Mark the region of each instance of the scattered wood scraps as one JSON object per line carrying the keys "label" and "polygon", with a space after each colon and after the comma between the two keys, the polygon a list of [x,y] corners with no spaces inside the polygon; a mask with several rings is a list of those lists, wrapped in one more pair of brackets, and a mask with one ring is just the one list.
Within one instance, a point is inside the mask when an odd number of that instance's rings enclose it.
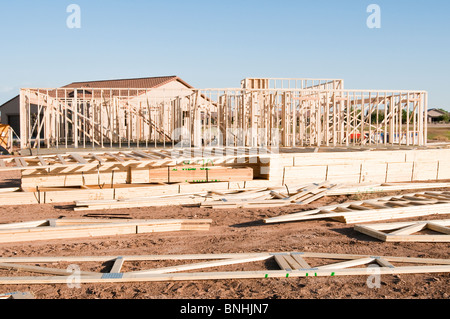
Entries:
{"label": "scattered wood scraps", "polygon": [[[17,284],[56,284],[60,283],[69,284],[76,280],[77,283],[94,283],[176,281],[212,280],[229,279],[259,279],[331,276],[368,275],[373,273],[372,265],[376,265],[378,274],[450,273],[450,259],[444,259],[362,255],[303,252],[281,252],[279,253],[238,253],[216,254],[179,255],[107,256],[11,257],[0,257],[0,268],[15,270],[20,269],[19,275],[25,272],[47,274],[46,276],[39,275],[17,276],[18,271],[11,275],[0,277],[0,284],[4,285]],[[206,271],[207,268],[250,263],[261,262],[251,267],[260,267],[260,270],[223,271]],[[91,262],[111,263],[111,268],[99,272],[82,270],[85,262]],[[56,264],[65,262],[77,263],[80,269],[76,277],[69,269],[44,267],[49,263]],[[140,263],[144,261],[154,261],[158,263],[158,268],[145,269]],[[170,265],[163,265],[168,260],[172,261]],[[269,259],[276,263],[266,263]],[[191,272],[199,269],[204,270],[199,272]],[[173,266],[174,261],[178,264]],[[245,264],[240,267],[245,268]]]}
{"label": "scattered wood scraps", "polygon": [[337,221],[349,224],[368,222],[375,222],[380,220],[384,220],[415,217],[437,214],[449,214],[450,208],[450,192],[427,192],[407,194],[353,202],[348,202],[341,204],[322,207],[318,209],[311,210],[270,218],[264,219],[264,223],[278,223],[330,218]]}
{"label": "scattered wood scraps", "polygon": [[337,184],[333,184],[326,182],[321,183],[316,183],[294,187],[279,188],[264,188],[256,190],[236,192],[235,194],[226,194],[215,192],[210,192],[212,198],[201,203],[201,207],[213,208],[216,209],[239,208],[255,208],[278,207],[293,205],[305,205],[327,195],[330,190],[337,187]]}
{"label": "scattered wood scraps", "polygon": [[278,207],[296,204],[299,205],[305,205],[326,195],[328,191],[338,186],[327,182],[323,183],[302,185],[295,187],[272,187],[237,189],[230,189],[222,192],[214,191],[209,191],[194,193],[165,195],[150,197],[121,199],[115,200],[105,200],[75,201],[74,211],[142,207],[152,207],[177,205],[219,209],[222,208],[245,208]]}
{"label": "scattered wood scraps", "polygon": [[[355,225],[354,230],[385,242],[450,242],[450,219],[445,220],[413,221],[409,222],[383,223],[364,225]],[[426,234],[421,234],[420,232],[425,230],[430,232]]]}

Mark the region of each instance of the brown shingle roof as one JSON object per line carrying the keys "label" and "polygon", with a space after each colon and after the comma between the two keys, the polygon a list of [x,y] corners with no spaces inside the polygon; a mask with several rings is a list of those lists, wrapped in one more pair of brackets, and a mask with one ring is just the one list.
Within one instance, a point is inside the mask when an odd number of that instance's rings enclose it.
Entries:
{"label": "brown shingle roof", "polygon": [[156,88],[173,81],[178,81],[180,82],[189,88],[193,88],[193,87],[178,77],[176,76],[164,76],[160,77],[155,77],[137,78],[129,79],[107,80],[96,81],[74,82],[61,88]]}
{"label": "brown shingle roof", "polygon": [[[106,80],[96,81],[74,82],[64,86],[56,90],[36,89],[32,90],[43,94],[47,94],[51,97],[65,98],[74,97],[74,90],[70,89],[82,89],[80,90],[76,90],[80,96],[92,96],[92,92],[94,92],[94,96],[98,97],[102,96],[106,98],[112,94],[114,96],[121,95],[134,96],[143,94],[147,91],[144,89],[155,89],[173,81],[178,81],[188,88],[192,89],[193,87],[183,80],[176,76],[162,76],[160,77],[152,77],[128,79]],[[114,89],[104,91],[96,89]],[[136,89],[134,90],[125,90],[127,89]],[[119,89],[126,89],[124,90],[117,90]]]}

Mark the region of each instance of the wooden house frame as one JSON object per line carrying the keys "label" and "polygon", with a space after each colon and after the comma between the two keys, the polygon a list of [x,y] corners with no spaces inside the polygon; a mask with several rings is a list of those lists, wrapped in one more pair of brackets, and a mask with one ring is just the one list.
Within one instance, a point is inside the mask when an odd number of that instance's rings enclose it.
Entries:
{"label": "wooden house frame", "polygon": [[[343,80],[273,79],[244,79],[241,88],[209,89],[182,88],[178,89],[100,88],[22,89],[20,95],[21,130],[21,148],[54,147],[58,148],[115,147],[199,147],[214,146],[237,147],[282,147],[380,145],[393,145],[422,146],[426,145],[428,93],[424,91],[395,91],[353,90],[343,89]],[[31,108],[37,109],[37,113],[30,113]]]}

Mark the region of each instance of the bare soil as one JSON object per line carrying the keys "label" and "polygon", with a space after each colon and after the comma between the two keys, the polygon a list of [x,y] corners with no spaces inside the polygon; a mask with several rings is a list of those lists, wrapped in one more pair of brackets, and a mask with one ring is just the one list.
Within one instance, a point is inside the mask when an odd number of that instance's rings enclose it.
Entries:
{"label": "bare soil", "polygon": [[[171,232],[57,240],[48,240],[10,244],[0,244],[0,253],[2,257],[41,256],[73,256],[187,254],[305,251],[328,253],[357,254],[433,258],[449,258],[449,243],[385,243],[354,231],[353,226],[330,220],[322,220],[277,224],[263,224],[262,219],[341,202],[358,199],[353,196],[324,197],[308,206],[293,206],[281,208],[216,210],[199,208],[177,207],[139,208],[89,212],[90,211],[74,212],[70,203],[56,204],[9,206],[0,207],[0,223],[7,223],[56,218],[95,218],[90,214],[126,214],[130,218],[142,219],[205,218],[214,220],[208,232]],[[222,280],[124,283],[82,284],[80,288],[71,288],[64,284],[32,285],[0,285],[0,293],[17,291],[33,293],[36,299],[224,299],[448,299],[450,294],[450,274],[433,274],[382,275],[380,288],[368,285],[368,276],[320,277],[249,280]],[[17,173],[5,173],[0,174],[0,187],[11,187],[19,185]],[[447,214],[413,219],[418,220],[448,218]],[[242,270],[242,265],[228,266],[227,270]],[[11,275],[11,270],[0,270],[0,276]],[[270,269],[277,269],[277,265],[265,264]],[[91,265],[89,269],[99,270],[98,266]],[[26,271],[13,274],[26,276]]]}

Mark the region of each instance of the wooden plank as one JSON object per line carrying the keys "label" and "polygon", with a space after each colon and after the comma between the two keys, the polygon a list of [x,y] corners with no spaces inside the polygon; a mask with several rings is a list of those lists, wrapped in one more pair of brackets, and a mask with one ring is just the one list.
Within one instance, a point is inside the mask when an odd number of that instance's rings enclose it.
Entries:
{"label": "wooden plank", "polygon": [[367,226],[361,225],[355,225],[354,228],[355,231],[362,233],[380,240],[382,241],[386,241],[387,235],[384,233],[380,231],[374,229]]}
{"label": "wooden plank", "polygon": [[[347,203],[323,207],[318,209],[265,219],[264,220],[265,223],[287,222],[294,221],[308,220],[326,218],[333,218],[344,219],[346,223],[354,223],[360,221],[380,220],[421,216],[436,214],[445,214],[450,205],[445,203],[441,204],[410,205],[408,201],[400,201],[401,196],[392,196],[369,201],[381,202],[386,205],[402,206],[400,207],[377,209],[371,209],[361,206],[365,203],[364,201]],[[408,194],[404,194],[403,196],[408,196]],[[351,211],[345,211],[346,209]]]}
{"label": "wooden plank", "polygon": [[124,262],[125,261],[123,257],[117,257],[114,261],[114,263],[110,271],[110,273],[120,273]]}
{"label": "wooden plank", "polygon": [[[133,234],[147,232],[151,232],[189,230],[208,230],[212,220],[207,219],[201,220],[188,220],[174,219],[172,220],[125,220],[121,221],[109,220],[99,220],[75,221],[66,220],[64,223],[59,220],[55,220],[56,224],[52,227],[48,219],[44,224],[42,221],[34,222],[17,223],[10,225],[6,225],[0,229],[0,243],[14,242],[71,238]],[[62,226],[57,223],[63,224]]]}
{"label": "wooden plank", "polygon": [[292,267],[287,261],[285,258],[285,255],[281,254],[276,254],[275,253],[274,258],[279,267],[284,270],[288,271],[292,271]]}
{"label": "wooden plank", "polygon": [[[450,236],[447,235],[450,233],[450,228],[445,227],[444,225],[450,225],[450,220],[437,220],[435,221],[404,222],[380,224],[360,225],[356,225],[354,229],[360,232],[383,241],[396,242],[402,242],[406,241],[411,242],[450,242]],[[426,228],[439,232],[440,229],[445,235],[420,235],[422,234],[410,235],[412,234]],[[392,229],[397,229],[399,230],[389,233],[384,232]]]}
{"label": "wooden plank", "polygon": [[[66,269],[46,268],[48,267],[35,266],[19,264],[11,263],[0,263],[0,268],[3,269],[13,269],[25,271],[32,272],[47,274],[61,275],[63,276],[68,275],[68,271]],[[86,276],[97,275],[94,272],[80,271],[80,275]]]}
{"label": "wooden plank", "polygon": [[48,165],[44,158],[42,156],[38,156],[39,161],[42,166],[46,166]]}
{"label": "wooden plank", "polygon": [[69,155],[80,164],[88,164],[88,163],[83,157],[76,153],[70,153]]}
{"label": "wooden plank", "polygon": [[385,267],[394,268],[394,267],[389,261],[384,258],[380,257],[376,257],[378,258],[375,258],[375,260],[381,267]]}
{"label": "wooden plank", "polygon": [[272,257],[269,255],[264,255],[255,257],[253,256],[245,257],[231,258],[215,261],[211,261],[191,264],[187,264],[174,266],[166,267],[155,269],[136,271],[130,272],[130,274],[160,274],[177,272],[185,270],[204,269],[202,268],[216,267],[226,265],[230,265],[244,263],[249,263],[247,262],[266,260]]}
{"label": "wooden plank", "polygon": [[125,162],[126,161],[122,158],[110,152],[107,152],[106,154],[111,157],[117,161],[121,163]]}
{"label": "wooden plank", "polygon": [[[431,230],[445,234],[446,234],[450,235],[450,228],[444,226],[432,221],[428,221],[430,222],[427,222],[427,228],[429,228]],[[447,224],[450,224],[448,221]]]}
{"label": "wooden plank", "polygon": [[425,222],[418,222],[420,223],[416,223],[413,225],[402,228],[393,232],[389,233],[390,236],[403,235],[409,235],[413,233],[418,232],[426,228],[427,227],[427,223]]}
{"label": "wooden plank", "polygon": [[310,269],[311,267],[305,260],[301,255],[303,255],[300,253],[291,253],[292,258],[294,258],[300,266],[299,269]]}
{"label": "wooden plank", "polygon": [[67,165],[67,164],[66,160],[61,156],[63,155],[57,154],[56,157],[58,158],[62,165]]}
{"label": "wooden plank", "polygon": [[[209,280],[250,279],[286,278],[288,274],[289,278],[306,277],[323,277],[338,276],[367,275],[367,268],[348,268],[344,269],[301,270],[287,272],[284,270],[272,270],[244,271],[181,273],[155,274],[134,274],[126,273],[120,276],[105,276],[105,274],[99,274],[96,276],[80,276],[79,283],[107,283],[130,282],[153,282],[184,281]],[[446,265],[439,265],[437,266],[416,266],[396,267],[392,268],[388,267],[380,267],[377,272],[381,275],[433,273],[445,273],[450,272],[450,266]],[[35,284],[65,284],[70,277],[64,276],[45,276],[33,277],[29,276],[27,277],[0,277],[0,284],[26,284],[30,285]]]}
{"label": "wooden plank", "polygon": [[317,267],[319,270],[328,269],[339,269],[362,265],[367,264],[375,260],[374,258],[367,257],[365,258],[356,259],[354,260],[341,262],[337,263],[329,264]]}
{"label": "wooden plank", "polygon": [[103,164],[107,162],[101,158],[97,155],[93,153],[88,154],[91,156],[96,160],[102,165]]}
{"label": "wooden plank", "polygon": [[329,196],[334,195],[339,195],[362,194],[370,194],[380,192],[389,192],[401,190],[410,190],[414,189],[419,190],[419,189],[442,188],[450,187],[450,183],[407,183],[409,184],[401,183],[394,184],[386,184],[364,185],[352,187],[342,187],[331,190],[328,193]]}

